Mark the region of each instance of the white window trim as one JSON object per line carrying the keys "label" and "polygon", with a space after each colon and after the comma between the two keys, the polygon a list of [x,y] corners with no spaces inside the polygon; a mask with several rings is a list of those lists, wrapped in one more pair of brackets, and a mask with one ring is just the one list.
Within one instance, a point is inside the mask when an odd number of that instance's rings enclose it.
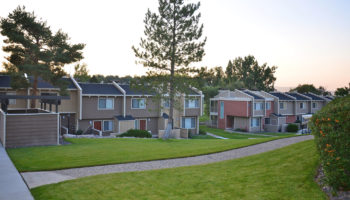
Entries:
{"label": "white window trim", "polygon": [[[180,123],[181,126],[179,126],[183,129],[188,129],[186,130],[191,129],[196,129],[196,122],[194,127],[195,128],[190,127],[192,128],[183,128],[182,124],[183,126],[182,121],[182,119],[185,118],[186,121],[186,118],[188,118],[192,119],[192,118],[196,121],[196,117],[185,117],[181,117],[181,122],[180,120],[181,125]],[[192,124],[192,123],[191,122],[191,124]]]}
{"label": "white window trim", "polygon": [[[102,131],[106,132],[107,131],[113,131],[114,127],[113,120],[104,120],[102,121],[102,125],[101,129],[102,127]],[[110,121],[112,124],[112,129],[110,130],[105,130],[104,123],[106,121]]]}
{"label": "white window trim", "polygon": [[[318,106],[317,102],[313,102],[312,104],[312,108],[315,109],[319,108],[318,107]],[[315,107],[313,106],[315,103]]]}
{"label": "white window trim", "polygon": [[[251,128],[260,127],[261,121],[258,120],[261,118],[256,117],[252,117],[251,120]],[[253,125],[252,121],[255,119],[257,119],[259,123],[257,126],[253,126]]]}
{"label": "white window trim", "polygon": [[[16,105],[16,99],[8,99],[9,101],[9,105]],[[16,95],[16,94],[15,90],[14,92],[7,92],[4,94],[9,95]],[[11,102],[12,100],[12,104]]]}
{"label": "white window trim", "polygon": [[[115,101],[114,103],[114,98],[104,97],[98,97],[97,108],[99,110],[114,110],[114,105]],[[99,100],[101,99],[106,99],[106,106],[107,104],[107,99],[112,99],[112,108],[100,108],[99,105]]]}
{"label": "white window trim", "polygon": [[[140,109],[138,110],[142,109],[146,109],[147,105],[146,107],[146,98],[131,98],[131,105],[130,103],[131,109]],[[132,106],[133,102],[134,99],[143,99],[145,103],[143,104],[145,105],[144,108],[133,108],[133,104]]]}
{"label": "white window trim", "polygon": [[[200,105],[199,99],[195,98],[193,99],[185,98],[185,108],[188,109],[196,109],[200,108],[200,106],[199,103]],[[198,101],[198,104],[197,105],[199,106],[195,107],[186,107],[186,101]]]}
{"label": "white window trim", "polygon": [[[263,110],[263,102],[255,102],[254,105],[254,111],[259,111]],[[256,105],[259,104],[261,105],[260,109],[256,109]]]}
{"label": "white window trim", "polygon": [[[266,102],[265,106],[266,110],[271,110],[271,102]],[[267,106],[268,105],[270,106]]]}
{"label": "white window trim", "polygon": [[[286,110],[287,109],[286,106],[287,108],[286,103],[287,102],[279,102],[279,109],[282,110]],[[280,107],[280,104],[282,103],[283,104],[283,108]]]}
{"label": "white window trim", "polygon": [[168,109],[170,108],[170,100],[168,100],[169,102],[169,106],[165,106],[165,104],[167,101],[163,99],[162,102],[162,104],[163,108]]}
{"label": "white window trim", "polygon": [[[299,109],[305,109],[305,103],[304,102],[300,102],[299,105]],[[302,105],[302,106],[301,107],[301,105]]]}

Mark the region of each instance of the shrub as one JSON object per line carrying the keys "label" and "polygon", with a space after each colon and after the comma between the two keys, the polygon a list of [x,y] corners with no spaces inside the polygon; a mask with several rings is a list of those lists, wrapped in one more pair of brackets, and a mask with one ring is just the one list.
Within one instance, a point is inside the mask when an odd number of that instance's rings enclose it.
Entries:
{"label": "shrub", "polygon": [[243,132],[247,132],[246,129],[236,128],[235,131]]}
{"label": "shrub", "polygon": [[320,156],[320,161],[325,174],[325,182],[335,190],[350,190],[350,94],[347,97],[339,98],[332,101],[321,110],[312,116],[309,125],[315,137],[315,140],[318,152]]}
{"label": "shrub", "polygon": [[83,134],[83,130],[79,129],[80,130],[77,130],[75,134],[78,135],[82,135]]}
{"label": "shrub", "polygon": [[199,134],[202,135],[206,135],[206,131],[202,129],[199,129]]}
{"label": "shrub", "polygon": [[131,129],[126,132],[116,137],[131,137],[146,138],[152,138],[152,134],[145,130]]}
{"label": "shrub", "polygon": [[295,124],[288,124],[286,128],[286,131],[289,132],[297,132],[298,130],[298,126]]}

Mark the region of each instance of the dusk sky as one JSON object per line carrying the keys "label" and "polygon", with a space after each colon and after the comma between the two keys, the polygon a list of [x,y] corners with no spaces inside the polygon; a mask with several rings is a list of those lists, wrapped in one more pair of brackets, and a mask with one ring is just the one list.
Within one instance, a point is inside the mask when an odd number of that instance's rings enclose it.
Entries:
{"label": "dusk sky", "polygon": [[[276,74],[277,80],[275,85],[279,87],[294,87],[300,84],[313,84],[317,87],[321,85],[332,91],[339,87],[347,86],[350,81],[350,1],[303,0],[202,0],[200,10],[202,16],[201,21],[204,25],[204,34],[208,39],[205,48],[206,54],[202,62],[193,64],[193,66],[206,66],[210,67],[221,66],[225,68],[229,60],[241,56],[254,55],[261,64],[266,62],[270,66],[274,65],[278,67]],[[0,8],[0,17],[6,17],[19,5],[25,5],[27,11],[34,11],[36,15],[44,20],[56,31],[60,28],[70,36],[72,43],[85,43],[84,58],[80,63],[86,63],[91,74],[117,75],[122,76],[127,75],[144,74],[146,70],[143,66],[135,64],[135,56],[130,46],[138,45],[143,34],[144,26],[143,22],[147,8],[156,11],[158,4],[158,0],[98,1],[90,1],[62,0],[58,1],[32,0],[8,0],[2,2]],[[72,66],[66,66],[66,72],[74,73]],[[4,62],[4,52],[0,51],[0,62]],[[4,38],[0,35],[0,47]]]}

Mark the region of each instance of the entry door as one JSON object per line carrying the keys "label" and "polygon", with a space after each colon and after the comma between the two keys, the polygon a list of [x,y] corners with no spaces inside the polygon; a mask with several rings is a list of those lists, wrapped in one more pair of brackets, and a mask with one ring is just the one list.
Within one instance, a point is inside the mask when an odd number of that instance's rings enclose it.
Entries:
{"label": "entry door", "polygon": [[146,120],[140,120],[140,130],[146,130]]}
{"label": "entry door", "polygon": [[94,121],[94,129],[100,130],[101,132],[102,128],[102,122],[100,121]]}

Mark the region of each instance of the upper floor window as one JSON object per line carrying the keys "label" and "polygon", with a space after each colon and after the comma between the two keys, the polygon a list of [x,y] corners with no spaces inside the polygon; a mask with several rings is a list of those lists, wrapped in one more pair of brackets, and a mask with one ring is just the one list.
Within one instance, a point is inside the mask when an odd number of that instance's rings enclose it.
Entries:
{"label": "upper floor window", "polygon": [[263,110],[263,103],[254,103],[254,110]]}
{"label": "upper floor window", "polygon": [[270,110],[271,108],[271,102],[266,102],[266,110]]}
{"label": "upper floor window", "polygon": [[285,105],[284,102],[280,102],[279,106],[281,110],[282,109],[285,109]]}
{"label": "upper floor window", "polygon": [[199,100],[197,99],[186,99],[185,102],[185,108],[199,108]]}
{"label": "upper floor window", "polygon": [[114,109],[114,99],[112,98],[99,98],[98,103],[98,109],[101,110],[105,110]]}
{"label": "upper floor window", "polygon": [[304,109],[305,107],[305,106],[303,102],[299,104],[300,109]]}
{"label": "upper floor window", "polygon": [[146,100],[143,98],[138,98],[136,99],[132,99],[132,109],[145,109],[146,107]]}
{"label": "upper floor window", "polygon": [[224,101],[220,101],[220,119],[224,119]]}
{"label": "upper floor window", "polygon": [[[16,99],[9,99],[9,104],[12,105],[16,104]],[[16,92],[7,92],[9,93],[5,93],[8,95],[16,95]]]}
{"label": "upper floor window", "polygon": [[315,102],[312,103],[312,108],[317,108],[317,103]]}
{"label": "upper floor window", "polygon": [[168,98],[167,100],[163,100],[163,107],[166,108],[170,108],[170,101]]}

